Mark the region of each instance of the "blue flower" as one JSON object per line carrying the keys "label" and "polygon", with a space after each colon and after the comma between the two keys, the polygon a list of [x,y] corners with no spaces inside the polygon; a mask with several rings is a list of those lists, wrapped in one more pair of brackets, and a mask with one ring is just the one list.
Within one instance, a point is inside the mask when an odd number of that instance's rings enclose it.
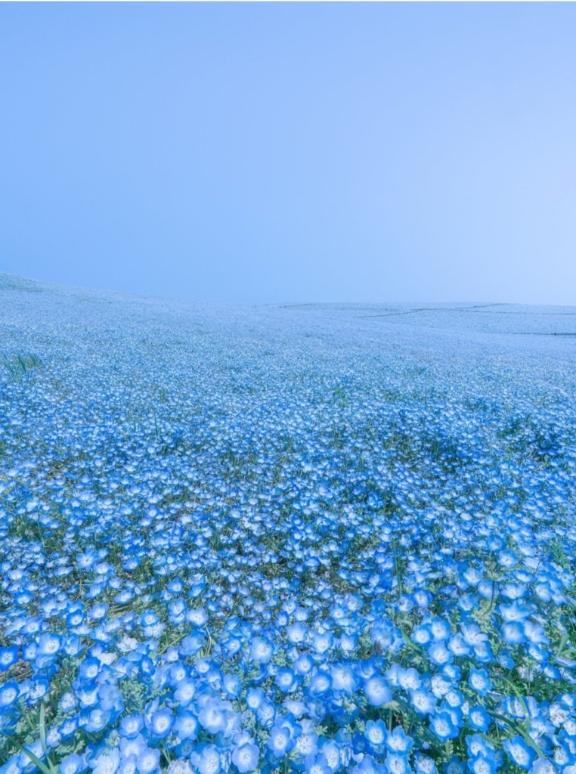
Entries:
{"label": "blue flower", "polygon": [[139,774],[150,774],[159,770],[160,756],[160,751],[156,749],[148,748],[142,750],[138,756],[136,764]]}
{"label": "blue flower", "polygon": [[152,734],[158,739],[163,739],[169,734],[172,727],[173,719],[172,713],[167,709],[160,709],[153,713],[150,719],[149,728]]}
{"label": "blue flower", "polygon": [[47,633],[40,636],[38,643],[38,653],[43,656],[47,656],[51,657],[56,655],[60,649],[62,641],[60,636],[53,634]]}
{"label": "blue flower", "polygon": [[194,680],[190,679],[183,679],[177,683],[174,693],[174,698],[177,703],[183,706],[188,706],[194,697],[196,692],[196,685]]}
{"label": "blue flower", "polygon": [[123,717],[120,724],[120,733],[127,738],[134,738],[139,735],[144,725],[144,718],[140,715],[135,714]]}
{"label": "blue flower", "polygon": [[118,768],[120,761],[120,754],[119,750],[108,747],[102,747],[90,760],[90,766],[93,770],[93,774],[115,774]]}
{"label": "blue flower", "polygon": [[458,734],[458,729],[453,722],[451,715],[445,711],[438,712],[430,717],[430,725],[431,729],[442,741],[455,738]]}
{"label": "blue flower", "polygon": [[367,679],[364,684],[364,689],[368,703],[372,706],[378,707],[389,702],[392,698],[392,691],[385,678],[376,675]]}
{"label": "blue flower", "polygon": [[257,663],[263,664],[267,663],[271,660],[273,653],[273,648],[271,643],[266,638],[258,637],[252,641],[251,650],[251,658]]}
{"label": "blue flower", "polygon": [[0,685],[0,712],[14,704],[17,700],[19,695],[19,689],[18,684],[15,680],[11,680]]}
{"label": "blue flower", "polygon": [[71,753],[62,759],[60,763],[60,774],[78,774],[85,769],[86,764],[83,756],[73,753]]}
{"label": "blue flower", "polygon": [[207,731],[212,734],[216,734],[224,730],[226,723],[226,717],[225,713],[218,702],[211,700],[204,705],[200,711],[198,717],[201,726]]}
{"label": "blue flower", "polygon": [[397,725],[392,731],[387,733],[385,742],[386,746],[390,752],[405,755],[410,751],[414,743],[412,738],[406,735],[402,727]]}
{"label": "blue flower", "polygon": [[470,708],[468,715],[468,721],[471,727],[481,732],[485,732],[489,729],[491,722],[490,716],[484,707],[478,705]]}
{"label": "blue flower", "polygon": [[419,714],[424,715],[434,713],[436,706],[436,699],[431,692],[421,688],[420,688],[410,692],[410,702],[415,711]]}
{"label": "blue flower", "polygon": [[382,720],[374,721],[370,720],[366,722],[365,731],[365,736],[372,749],[376,751],[383,749],[384,745],[386,744],[388,733],[387,728]]}
{"label": "blue flower", "polygon": [[512,762],[517,766],[525,770],[529,770],[532,764],[536,760],[536,755],[533,749],[527,745],[523,738],[519,736],[515,736],[504,741],[503,746]]}
{"label": "blue flower", "polygon": [[385,761],[385,771],[391,774],[407,774],[412,771],[407,756],[399,753],[388,752]]}
{"label": "blue flower", "polygon": [[284,756],[292,748],[292,740],[290,730],[284,726],[273,726],[270,732],[268,746],[274,756],[279,758]]}
{"label": "blue flower", "polygon": [[253,771],[258,768],[259,758],[259,749],[254,743],[245,743],[236,747],[232,754],[232,761],[240,773]]}
{"label": "blue flower", "polygon": [[449,663],[453,658],[452,654],[443,641],[435,641],[429,646],[428,652],[431,662],[439,666],[442,666]]}
{"label": "blue flower", "polygon": [[296,682],[295,675],[292,669],[288,668],[280,668],[277,673],[275,680],[276,684],[281,691],[286,692],[292,691],[296,686]]}
{"label": "blue flower", "polygon": [[495,774],[498,769],[498,765],[496,759],[492,757],[488,758],[482,755],[478,755],[470,758],[468,762],[468,770],[473,774]]}
{"label": "blue flower", "polygon": [[475,692],[481,696],[486,695],[491,688],[491,681],[488,672],[484,669],[471,669],[469,675],[468,681],[470,686]]}
{"label": "blue flower", "polygon": [[416,754],[414,762],[414,768],[415,774],[439,774],[435,763],[433,759],[428,756],[420,754]]}
{"label": "blue flower", "polygon": [[81,721],[83,726],[88,733],[98,733],[104,729],[112,720],[112,712],[103,710],[99,707],[95,707],[84,711],[81,717]]}
{"label": "blue flower", "polygon": [[18,656],[18,650],[16,646],[7,646],[5,647],[0,647],[0,672],[7,671],[12,665],[16,663]]}

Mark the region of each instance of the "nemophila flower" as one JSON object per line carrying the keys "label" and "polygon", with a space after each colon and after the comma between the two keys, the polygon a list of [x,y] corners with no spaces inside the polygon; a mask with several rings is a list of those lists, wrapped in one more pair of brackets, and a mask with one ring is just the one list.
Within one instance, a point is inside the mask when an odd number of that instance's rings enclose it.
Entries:
{"label": "nemophila flower", "polygon": [[270,731],[268,746],[274,757],[282,757],[289,751],[293,744],[290,731],[286,726],[273,726]]}
{"label": "nemophila flower", "polygon": [[458,734],[458,727],[453,722],[451,715],[445,710],[431,716],[429,721],[431,730],[440,740],[446,740],[455,738]]}
{"label": "nemophila flower", "polygon": [[141,732],[144,726],[144,718],[138,714],[131,714],[133,715],[128,715],[122,718],[120,722],[120,731],[121,735],[129,739],[137,737]]}
{"label": "nemophila flower", "polygon": [[162,708],[164,709],[159,709],[153,713],[147,725],[150,732],[156,739],[162,739],[168,735],[172,727],[173,719],[172,713],[168,709]]}
{"label": "nemophila flower", "polygon": [[502,604],[498,606],[498,610],[501,616],[503,621],[507,622],[518,621],[523,621],[529,617],[534,611],[534,606],[515,600],[507,604]]}
{"label": "nemophila flower", "polygon": [[315,695],[321,695],[330,690],[332,683],[330,675],[324,672],[319,671],[311,677],[309,688],[311,693]]}
{"label": "nemophila flower", "polygon": [[130,737],[120,738],[119,747],[121,753],[122,759],[134,758],[136,760],[139,758],[140,754],[144,752],[147,748],[147,744],[146,740],[142,734],[140,734],[135,737]]}
{"label": "nemophila flower", "polygon": [[311,657],[307,654],[300,654],[297,659],[293,663],[293,667],[297,674],[302,675],[308,674],[312,669],[314,665],[314,662]]}
{"label": "nemophila flower", "polygon": [[421,608],[427,608],[431,603],[433,598],[431,593],[425,589],[417,589],[413,594],[413,598],[416,605]]}
{"label": "nemophila flower", "polygon": [[305,639],[307,634],[307,627],[303,623],[299,622],[295,622],[287,627],[286,634],[288,640],[293,644],[298,644],[303,643]]}
{"label": "nemophila flower", "polygon": [[313,756],[309,756],[305,763],[305,771],[309,774],[332,774],[332,768],[328,764],[324,755],[320,754]]}
{"label": "nemophila flower", "polygon": [[235,698],[239,695],[242,688],[242,681],[238,675],[230,674],[225,674],[223,678],[223,688],[226,693],[231,697]]}
{"label": "nemophila flower", "polygon": [[205,626],[208,621],[208,614],[204,608],[195,607],[188,610],[186,614],[186,619],[193,624],[198,627]]}
{"label": "nemophila flower", "polygon": [[392,691],[385,678],[376,675],[367,679],[364,684],[364,689],[368,703],[372,706],[378,707],[389,702],[392,698]]}
{"label": "nemophila flower", "polygon": [[224,730],[226,723],[226,716],[225,712],[217,701],[208,701],[202,708],[199,713],[198,718],[200,725],[207,731],[212,734],[216,734]]}
{"label": "nemophila flower", "polygon": [[251,658],[257,663],[266,664],[272,659],[273,649],[271,643],[267,640],[258,636],[252,641],[251,648]]}
{"label": "nemophila flower", "polygon": [[503,746],[511,761],[520,768],[525,770],[529,770],[532,764],[536,759],[536,754],[532,748],[528,746],[522,737],[515,736],[504,741]]}
{"label": "nemophila flower", "polygon": [[12,665],[16,663],[18,656],[18,650],[16,646],[9,646],[5,647],[0,647],[0,671],[5,671],[9,669]]}
{"label": "nemophila flower", "polygon": [[286,692],[292,691],[296,686],[296,677],[292,669],[288,668],[281,668],[277,673],[275,679],[276,684],[281,691]]}
{"label": "nemophila flower", "polygon": [[447,646],[448,650],[455,656],[461,658],[470,654],[471,648],[466,642],[462,634],[458,633],[448,639]]}
{"label": "nemophila flower", "polygon": [[414,761],[414,770],[415,774],[438,774],[438,770],[435,763],[433,759],[426,755],[420,754],[416,754]]}
{"label": "nemophila flower", "polygon": [[436,698],[431,692],[420,688],[410,692],[410,702],[415,711],[419,714],[424,715],[434,713],[436,706]]}
{"label": "nemophila flower", "polygon": [[35,705],[48,693],[49,687],[49,683],[47,679],[39,678],[30,682],[26,696],[27,705]]}
{"label": "nemophila flower", "polygon": [[97,684],[90,683],[76,688],[76,695],[82,708],[89,708],[97,705],[98,701],[99,686]]}
{"label": "nemophila flower", "polygon": [[[532,765],[530,769],[530,774],[555,774],[556,768],[552,762],[543,758],[538,758]],[[565,766],[562,770],[562,774],[576,774],[576,764]]]}
{"label": "nemophila flower", "polygon": [[182,656],[194,656],[203,648],[206,641],[205,633],[200,630],[196,630],[184,637],[179,646],[179,651]]}
{"label": "nemophila flower", "polygon": [[494,757],[484,757],[482,754],[469,758],[468,763],[468,770],[474,774],[495,774],[499,767],[497,761]]}
{"label": "nemophila flower", "polygon": [[413,668],[409,668],[407,669],[400,669],[398,676],[398,685],[403,689],[407,691],[417,689],[421,684],[421,678],[419,672]]}
{"label": "nemophila flower", "polygon": [[469,756],[473,758],[480,756],[487,758],[493,757],[494,749],[488,740],[482,734],[474,734],[466,736],[466,746]]}
{"label": "nemophila flower", "polygon": [[216,774],[221,771],[221,757],[220,752],[216,746],[209,744],[211,745],[205,745],[193,753],[192,758],[192,762],[193,764],[201,774]]}
{"label": "nemophila flower", "polygon": [[154,673],[155,669],[154,663],[152,659],[148,657],[144,657],[140,659],[138,664],[139,670],[142,676],[147,677],[151,676]]}
{"label": "nemophila flower", "polygon": [[313,635],[312,642],[314,650],[319,654],[322,654],[326,652],[332,647],[333,641],[333,635],[329,632],[318,632]]}
{"label": "nemophila flower", "polygon": [[159,770],[160,758],[160,752],[158,749],[148,748],[145,749],[138,755],[136,763],[137,771],[141,774],[150,774]]}
{"label": "nemophila flower", "polygon": [[446,705],[453,709],[462,707],[464,703],[464,697],[462,693],[453,687],[451,687],[444,695],[444,705]]}
{"label": "nemophila flower", "polygon": [[371,748],[376,751],[383,748],[386,742],[388,733],[385,725],[381,720],[375,721],[369,720],[366,724],[364,734]]}
{"label": "nemophila flower", "polygon": [[470,726],[474,729],[483,732],[487,731],[491,723],[491,719],[489,714],[483,706],[475,706],[470,708],[468,715],[468,721]]}
{"label": "nemophila flower", "polygon": [[168,774],[193,774],[190,764],[187,760],[174,760],[169,763],[167,770]]}
{"label": "nemophila flower", "polygon": [[246,702],[248,707],[253,710],[257,710],[266,700],[266,696],[262,688],[249,688],[246,695]]}
{"label": "nemophila flower", "polygon": [[358,639],[356,636],[345,634],[343,634],[339,641],[339,645],[344,654],[350,655],[357,649],[358,645]]}
{"label": "nemophila flower", "polygon": [[196,683],[191,679],[184,679],[177,683],[174,692],[174,698],[176,702],[182,706],[187,706],[193,699],[196,693]]}
{"label": "nemophila flower", "polygon": [[313,759],[318,750],[318,735],[312,730],[305,730],[297,738],[295,741],[295,749],[299,755],[306,759]]}
{"label": "nemophila flower", "polygon": [[99,706],[106,711],[110,711],[115,715],[120,714],[124,708],[124,703],[122,694],[117,685],[111,684],[104,684],[99,686],[98,691],[98,696]]}
{"label": "nemophila flower", "polygon": [[261,725],[267,727],[271,725],[276,715],[276,710],[275,705],[271,702],[266,700],[258,707],[256,711],[256,715],[258,720]]}
{"label": "nemophila flower", "polygon": [[14,680],[10,680],[0,685],[0,713],[15,704],[19,695],[19,690],[18,683]]}
{"label": "nemophila flower", "polygon": [[172,731],[177,735],[177,737],[181,740],[195,739],[198,732],[198,720],[192,712],[184,710],[182,710],[176,715]]}
{"label": "nemophila flower", "polygon": [[94,774],[114,774],[117,772],[120,762],[120,754],[118,749],[109,748],[104,746],[98,750],[94,755],[90,757],[89,764]]}
{"label": "nemophila flower", "polygon": [[376,763],[372,757],[368,755],[365,755],[359,764],[352,769],[353,774],[380,774],[385,771],[383,764]]}
{"label": "nemophila flower", "polygon": [[38,643],[38,651],[37,653],[39,657],[52,657],[56,655],[60,649],[62,642],[60,637],[56,635],[47,633],[40,636]]}
{"label": "nemophila flower", "polygon": [[441,618],[435,618],[431,620],[429,625],[431,633],[434,639],[438,641],[443,641],[449,639],[451,632],[451,628],[449,622]]}
{"label": "nemophila flower", "polygon": [[475,692],[481,696],[486,695],[491,688],[491,681],[488,672],[484,669],[471,669],[469,674],[468,681],[469,685]]}
{"label": "nemophila flower", "polygon": [[81,723],[84,729],[89,733],[98,733],[104,729],[109,724],[113,717],[111,712],[97,707],[85,709],[81,715]]}
{"label": "nemophila flower", "polygon": [[525,620],[522,625],[524,635],[529,642],[536,645],[545,644],[548,642],[548,638],[545,633],[543,626],[535,621]]}
{"label": "nemophila flower", "polygon": [[407,736],[401,726],[397,726],[392,731],[387,733],[385,742],[386,746],[390,752],[397,753],[404,755],[409,752],[413,745],[413,741],[411,737]]}
{"label": "nemophila flower", "polygon": [[180,660],[178,656],[178,651],[174,652],[170,651],[170,655],[167,654],[167,659],[171,662],[167,670],[168,680],[172,686],[177,686],[182,681],[186,679],[190,676],[190,671],[187,665]]}
{"label": "nemophila flower", "polygon": [[77,717],[73,717],[63,721],[59,727],[59,731],[61,738],[65,741],[73,737],[77,730],[79,725],[79,721]]}
{"label": "nemophila flower", "polygon": [[478,594],[467,593],[461,595],[458,599],[458,608],[465,613],[469,613],[475,609],[478,605],[480,601],[480,598]]}
{"label": "nemophila flower", "polygon": [[435,641],[428,647],[428,655],[431,662],[438,666],[442,666],[450,662],[453,657],[443,641]]}
{"label": "nemophila flower", "polygon": [[233,749],[232,757],[232,761],[240,773],[253,771],[258,768],[259,758],[259,749],[255,744],[249,743],[245,743]]}
{"label": "nemophila flower", "polygon": [[60,764],[59,771],[63,774],[77,774],[85,769],[86,764],[83,756],[73,753],[72,753],[63,758]]}
{"label": "nemophila flower", "polygon": [[347,693],[353,692],[356,686],[356,681],[353,671],[349,666],[342,664],[337,664],[332,667],[330,675],[331,676],[332,690]]}
{"label": "nemophila flower", "polygon": [[512,645],[518,645],[525,641],[525,637],[523,627],[520,623],[513,621],[502,625],[502,636],[505,643]]}
{"label": "nemophila flower", "polygon": [[406,756],[398,753],[388,752],[385,759],[385,771],[391,774],[406,774],[413,771]]}
{"label": "nemophila flower", "polygon": [[89,657],[84,660],[80,665],[78,669],[78,679],[84,681],[94,681],[100,672],[101,664],[98,659]]}

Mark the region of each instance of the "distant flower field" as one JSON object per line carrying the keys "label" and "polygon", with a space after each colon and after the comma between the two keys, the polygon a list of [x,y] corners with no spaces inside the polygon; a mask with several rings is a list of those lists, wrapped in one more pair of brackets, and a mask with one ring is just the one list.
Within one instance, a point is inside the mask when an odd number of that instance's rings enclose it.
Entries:
{"label": "distant flower field", "polygon": [[0,772],[121,773],[311,772],[489,774],[493,772],[576,773],[576,309],[456,305],[452,307],[317,306],[205,307],[50,288],[0,275]]}

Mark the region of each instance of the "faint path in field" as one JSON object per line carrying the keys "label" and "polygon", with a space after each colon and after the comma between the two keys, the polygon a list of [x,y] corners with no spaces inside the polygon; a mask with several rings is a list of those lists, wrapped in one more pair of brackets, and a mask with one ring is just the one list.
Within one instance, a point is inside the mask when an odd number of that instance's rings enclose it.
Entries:
{"label": "faint path in field", "polygon": [[389,312],[382,314],[359,315],[360,318],[370,318],[394,316],[407,315],[416,313],[429,311],[436,312],[465,312],[474,311],[480,309],[490,308],[509,305],[505,303],[491,303],[489,304],[481,304],[462,307],[418,307],[413,309]]}

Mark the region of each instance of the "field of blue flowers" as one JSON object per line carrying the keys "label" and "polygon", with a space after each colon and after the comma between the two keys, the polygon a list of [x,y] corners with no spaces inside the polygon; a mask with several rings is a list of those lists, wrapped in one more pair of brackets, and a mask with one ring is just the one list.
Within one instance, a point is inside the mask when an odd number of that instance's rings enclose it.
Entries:
{"label": "field of blue flowers", "polygon": [[0,773],[156,772],[355,772],[487,774],[495,771],[576,774],[576,309],[457,305],[446,307],[300,305],[216,308],[51,288],[0,274]]}

